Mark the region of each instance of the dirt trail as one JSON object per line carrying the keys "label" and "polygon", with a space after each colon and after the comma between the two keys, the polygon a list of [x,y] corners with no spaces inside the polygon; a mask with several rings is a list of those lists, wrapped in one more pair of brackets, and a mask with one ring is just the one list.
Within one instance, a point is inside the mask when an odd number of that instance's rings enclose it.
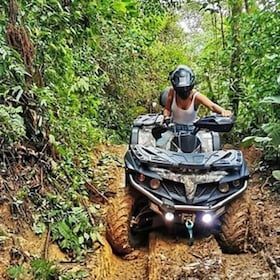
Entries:
{"label": "dirt trail", "polygon": [[225,270],[226,279],[234,279],[238,280],[249,279],[275,279],[274,274],[269,267],[268,264],[264,258],[261,253],[257,254],[250,254],[228,255],[224,255],[226,269]]}
{"label": "dirt trail", "polygon": [[187,245],[187,240],[173,240],[169,237],[165,237],[158,235],[153,235],[153,237],[150,241],[149,252],[149,270],[150,274],[148,279],[152,280],[165,279],[209,279],[207,278],[211,273],[211,279],[221,279],[220,276],[224,274],[224,268],[222,258],[222,254],[214,238],[213,237],[209,237],[203,240],[198,240],[191,246]]}
{"label": "dirt trail", "polygon": [[[149,246],[140,250],[136,250],[123,258],[115,256],[106,240],[104,246],[98,251],[96,256],[89,263],[95,262],[95,266],[91,271],[92,279],[100,279],[117,280],[121,279],[150,280],[213,279],[235,279],[239,280],[256,279],[280,279],[279,269],[280,265],[280,247],[279,233],[280,227],[278,205],[279,198],[273,198],[269,190],[261,185],[258,176],[253,176],[250,182],[249,192],[252,199],[252,203],[251,215],[253,220],[251,224],[251,230],[256,233],[256,237],[248,246],[248,253],[244,254],[224,254],[213,236],[208,237],[200,240],[196,240],[192,247],[188,245],[187,240],[157,233],[151,233],[149,239]],[[119,188],[124,187],[124,169],[118,168],[114,171],[115,179],[109,187],[110,190],[117,192]],[[256,154],[249,150],[245,156],[250,162],[249,168],[253,169],[255,164],[252,159],[256,160]],[[121,147],[119,151],[115,150],[115,152],[119,152],[121,157],[125,151],[125,147]],[[260,246],[264,247],[261,251],[257,252],[257,250]]]}
{"label": "dirt trail", "polygon": [[[136,250],[133,254],[134,259],[123,259],[113,254],[108,243],[101,249],[94,260],[95,266],[91,271],[91,279],[100,279],[117,280],[124,279],[147,280],[172,280],[195,279],[215,280],[222,279],[226,280],[231,279],[243,280],[248,279],[278,279],[276,274],[270,268],[262,253],[254,254],[231,255],[223,254],[220,250],[216,241],[212,236],[204,240],[196,241],[191,248],[186,244],[186,240],[175,240],[159,235],[151,235],[148,250]],[[99,262],[96,262],[98,258]]]}

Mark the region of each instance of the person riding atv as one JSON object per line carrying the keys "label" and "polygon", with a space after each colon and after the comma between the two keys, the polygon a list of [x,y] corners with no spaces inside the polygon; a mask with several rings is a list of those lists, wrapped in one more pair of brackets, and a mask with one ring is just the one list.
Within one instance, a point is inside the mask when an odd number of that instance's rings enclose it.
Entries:
{"label": "person riding atv", "polygon": [[165,108],[163,113],[165,120],[169,120],[172,115],[173,121],[177,126],[177,131],[181,126],[188,125],[192,125],[195,120],[197,119],[197,115],[200,104],[204,105],[213,112],[227,117],[232,115],[232,112],[230,110],[226,110],[210,100],[209,98],[199,92],[194,88],[195,80],[195,76],[192,70],[188,67],[184,65],[180,65],[169,74],[169,79],[172,85],[173,86],[169,88],[167,97],[165,102]]}

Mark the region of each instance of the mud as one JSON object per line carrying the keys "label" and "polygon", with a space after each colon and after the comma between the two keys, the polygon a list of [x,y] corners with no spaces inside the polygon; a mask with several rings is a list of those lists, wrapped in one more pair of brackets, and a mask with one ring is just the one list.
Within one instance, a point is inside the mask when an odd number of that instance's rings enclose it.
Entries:
{"label": "mud", "polygon": [[[68,262],[67,256],[63,254],[55,244],[48,247],[47,258],[55,261],[64,269],[69,269],[85,268],[90,275],[84,279],[111,280],[154,280],[213,279],[229,280],[266,279],[280,279],[280,213],[279,208],[280,194],[271,189],[267,182],[266,178],[261,178],[257,171],[258,159],[260,155],[258,150],[253,148],[243,151],[252,175],[249,186],[249,195],[251,199],[249,240],[247,246],[247,252],[242,254],[223,254],[215,238],[210,236],[196,240],[192,246],[188,245],[188,240],[181,237],[169,235],[164,232],[154,232],[150,234],[147,246],[136,250],[122,257],[115,254],[105,238],[105,232],[103,232],[103,245],[95,249],[94,253],[89,255],[84,263],[80,264]],[[6,240],[0,243],[0,279],[7,279],[5,272],[8,267],[13,264],[13,250],[18,250],[17,257],[22,259],[22,263],[34,256],[41,257],[46,254],[45,242],[47,238],[46,234],[40,237],[34,235],[30,229],[18,229],[22,224],[12,218],[7,204],[0,203],[0,230],[1,236],[7,236]],[[106,210],[110,202],[124,185],[124,168],[118,164],[110,162],[111,177],[107,184],[106,192],[111,194],[107,201],[100,202],[101,212],[104,218],[103,222],[105,223]],[[104,146],[93,155],[98,156],[102,151],[111,152],[122,161],[127,146]]]}

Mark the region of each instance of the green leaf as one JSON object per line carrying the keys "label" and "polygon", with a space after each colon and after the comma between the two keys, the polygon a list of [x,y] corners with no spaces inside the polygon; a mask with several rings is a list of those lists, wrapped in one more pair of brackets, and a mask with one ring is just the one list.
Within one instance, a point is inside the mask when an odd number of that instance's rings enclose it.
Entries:
{"label": "green leaf", "polygon": [[16,86],[12,88],[12,93],[14,93],[12,94],[17,93],[16,99],[17,103],[20,99],[23,93],[23,90],[21,86]]}
{"label": "green leaf", "polygon": [[66,239],[71,239],[72,235],[71,228],[70,230],[69,226],[63,221],[59,223],[58,228],[59,231],[62,236]]}
{"label": "green leaf", "polygon": [[82,245],[84,242],[84,237],[83,236],[79,236],[78,239],[79,244]]}
{"label": "green leaf", "polygon": [[89,240],[90,236],[86,231],[84,234],[84,236],[85,240]]}
{"label": "green leaf", "polygon": [[280,123],[267,123],[262,126],[262,128],[267,135],[271,140],[271,141],[275,147],[278,147],[280,144]]}
{"label": "green leaf", "polygon": [[272,173],[273,177],[277,180],[280,181],[280,170],[274,170]]}
{"label": "green leaf", "polygon": [[52,144],[57,144],[56,139],[55,141],[55,136],[51,134],[49,134],[49,143]]}
{"label": "green leaf", "polygon": [[104,243],[100,234],[98,231],[93,232],[91,234],[91,238],[93,242],[97,242],[101,244],[102,245],[104,245]]}
{"label": "green leaf", "polygon": [[46,225],[44,223],[40,222],[37,222],[33,224],[32,229],[33,230],[35,234],[41,234],[45,232],[46,230]]}
{"label": "green leaf", "polygon": [[81,225],[79,224],[77,224],[73,229],[74,234],[75,233],[78,233],[80,229]]}
{"label": "green leaf", "polygon": [[271,97],[266,97],[262,100],[259,102],[264,103],[273,103],[280,104],[280,96],[269,96]]}
{"label": "green leaf", "polygon": [[249,137],[245,137],[242,141],[242,146],[247,147],[251,146],[255,141],[255,136],[247,136]]}
{"label": "green leaf", "polygon": [[10,278],[13,279],[21,280],[22,279],[26,279],[26,272],[25,268],[21,265],[14,265],[12,266],[7,269],[7,273]]}
{"label": "green leaf", "polygon": [[271,138],[269,137],[260,137],[256,136],[254,140],[256,141],[254,142],[261,143],[266,143],[271,141]]}
{"label": "green leaf", "polygon": [[112,7],[115,11],[123,13],[126,13],[127,10],[126,7],[127,4],[121,1],[117,1],[119,2],[114,2],[112,5]]}

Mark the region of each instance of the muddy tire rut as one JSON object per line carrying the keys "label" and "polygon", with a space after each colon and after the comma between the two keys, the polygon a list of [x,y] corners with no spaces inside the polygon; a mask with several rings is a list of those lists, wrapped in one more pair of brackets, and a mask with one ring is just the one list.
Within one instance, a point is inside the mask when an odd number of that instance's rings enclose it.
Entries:
{"label": "muddy tire rut", "polygon": [[172,280],[195,279],[218,279],[237,279],[241,280],[250,279],[277,279],[262,254],[234,254],[230,255],[222,253],[217,242],[213,236],[208,237],[200,240],[196,240],[192,246],[189,246],[186,239],[177,239],[157,233],[151,233],[149,237],[149,247],[137,250],[123,257],[117,256],[113,253],[108,243],[103,247],[99,253],[100,259],[96,264],[97,270],[93,271],[92,276],[99,280],[103,279],[114,280],[124,279],[147,280]]}

